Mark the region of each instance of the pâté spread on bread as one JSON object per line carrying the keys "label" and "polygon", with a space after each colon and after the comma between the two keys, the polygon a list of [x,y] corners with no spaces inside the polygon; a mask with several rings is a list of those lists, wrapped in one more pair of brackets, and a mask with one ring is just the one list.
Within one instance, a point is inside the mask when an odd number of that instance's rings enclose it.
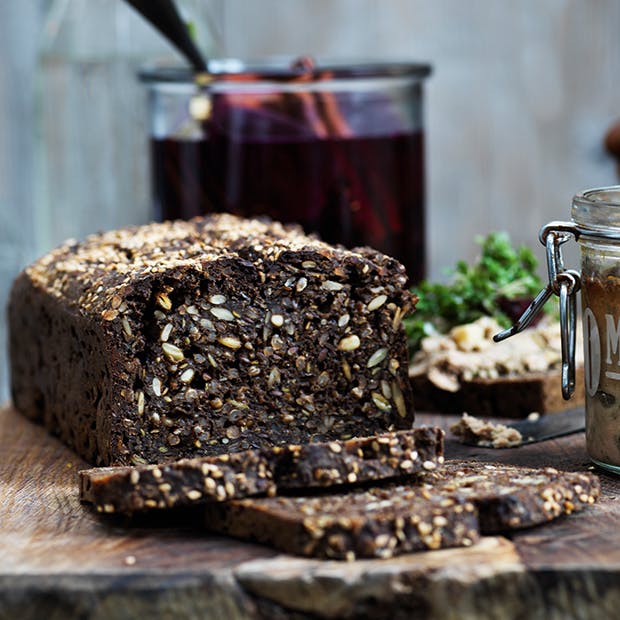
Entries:
{"label": "p\u00e2t\u00e9 spread on bread", "polygon": [[536,273],[537,260],[526,246],[513,249],[506,234],[494,233],[479,241],[482,246],[481,256],[471,265],[459,262],[449,284],[423,283],[414,290],[420,297],[415,315],[406,320],[411,352],[410,375],[415,396],[415,405],[420,410],[502,417],[526,417],[533,412],[543,413],[556,411],[584,403],[582,348],[578,349],[576,390],[569,404],[564,400],[561,393],[560,372],[562,361],[559,321],[553,313],[547,313],[539,323],[525,330],[518,339],[496,343],[492,337],[508,326],[527,306],[543,285]]}

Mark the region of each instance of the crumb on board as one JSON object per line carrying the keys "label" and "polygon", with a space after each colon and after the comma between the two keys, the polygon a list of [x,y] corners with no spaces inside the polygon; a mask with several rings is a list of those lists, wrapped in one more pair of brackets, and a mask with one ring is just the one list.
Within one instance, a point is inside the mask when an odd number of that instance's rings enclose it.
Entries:
{"label": "crumb on board", "polygon": [[490,421],[477,418],[466,413],[463,413],[461,419],[450,427],[451,432],[464,443],[473,443],[481,447],[504,448],[520,446],[523,440],[521,433],[517,430],[499,423],[494,423]]}

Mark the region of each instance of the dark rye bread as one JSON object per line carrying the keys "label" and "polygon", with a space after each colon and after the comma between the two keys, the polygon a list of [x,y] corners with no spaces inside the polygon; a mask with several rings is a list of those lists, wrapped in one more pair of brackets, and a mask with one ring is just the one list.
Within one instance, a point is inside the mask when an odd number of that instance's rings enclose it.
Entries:
{"label": "dark rye bread", "polygon": [[580,472],[562,472],[550,467],[542,469],[465,461],[446,461],[442,467],[422,475],[420,481],[421,487],[430,494],[440,494],[446,496],[459,496],[472,502],[478,510],[481,534],[494,534],[546,523],[562,515],[579,511],[596,501],[600,492],[600,484],[596,475]]}
{"label": "dark rye bread", "polygon": [[541,524],[583,509],[595,502],[599,495],[599,480],[594,474],[576,472],[560,472],[552,468],[539,469],[447,460],[443,466],[426,473],[407,483],[392,483],[367,489],[355,489],[339,494],[314,495],[310,497],[282,497],[236,500],[205,505],[205,521],[207,528],[213,531],[269,544],[286,552],[337,559],[354,559],[358,557],[388,557],[409,551],[471,544],[481,534],[496,534]]}
{"label": "dark rye bread", "polygon": [[128,514],[153,509],[162,509],[209,501],[220,501],[263,494],[275,495],[277,489],[304,489],[396,478],[434,469],[443,462],[443,430],[431,427],[421,427],[414,430],[383,434],[379,436],[324,443],[276,447],[201,458],[187,459],[168,464],[99,468],[80,471],[80,499],[93,504],[99,512]]}
{"label": "dark rye bread", "polygon": [[534,412],[545,414],[583,405],[585,401],[584,367],[576,367],[575,391],[570,401],[564,400],[561,391],[561,376],[559,370],[505,376],[493,379],[479,378],[468,381],[462,379],[460,389],[455,392],[439,389],[424,375],[411,376],[411,383],[414,394],[414,402],[417,410],[459,414],[465,412],[477,416],[498,416],[513,418],[523,418]]}
{"label": "dark rye bread", "polygon": [[117,513],[130,515],[137,512],[165,509],[210,501],[219,501],[265,494],[273,496],[276,492],[272,469],[260,449],[206,457],[180,460],[174,463],[155,465],[103,467],[79,471],[80,500],[92,504],[97,511],[110,514]]}
{"label": "dark rye bread", "polygon": [[432,471],[444,462],[444,432],[441,428],[422,426],[414,429],[343,441],[334,441],[327,444],[309,444],[274,448],[273,473],[278,489],[307,489],[397,478],[425,471]]}
{"label": "dark rye bread", "polygon": [[407,375],[406,339],[400,320],[412,310],[416,298],[406,290],[406,271],[397,261],[368,248],[345,250],[303,235],[300,229],[222,214],[183,222],[169,222],[93,235],[80,244],[69,242],[35,262],[19,275],[12,289],[8,311],[12,396],[18,411],[43,424],[92,464],[117,465],[178,460],[182,458],[233,452],[271,445],[297,444],[370,435],[413,426],[412,396]]}
{"label": "dark rye bread", "polygon": [[289,553],[328,559],[351,560],[358,558],[389,558],[406,552],[472,545],[478,538],[478,524],[476,510],[471,502],[457,497],[446,497],[439,493],[427,492],[416,486],[393,485],[387,488],[376,488],[309,497],[280,497],[238,500],[205,505],[205,525],[211,531],[268,544]]}

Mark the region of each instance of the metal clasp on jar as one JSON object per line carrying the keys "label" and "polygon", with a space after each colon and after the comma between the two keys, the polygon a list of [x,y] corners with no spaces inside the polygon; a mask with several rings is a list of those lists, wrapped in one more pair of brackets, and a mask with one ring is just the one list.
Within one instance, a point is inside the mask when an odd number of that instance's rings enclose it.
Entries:
{"label": "metal clasp on jar", "polygon": [[534,318],[542,309],[545,304],[555,293],[559,298],[562,360],[561,378],[563,399],[569,400],[575,389],[576,312],[577,314],[576,295],[581,286],[580,276],[579,272],[564,268],[561,246],[573,237],[576,241],[581,234],[576,225],[571,222],[556,221],[543,226],[539,233],[539,239],[546,248],[546,257],[548,276],[548,284],[536,297],[513,326],[495,335],[493,340],[498,342],[516,334],[528,327]]}

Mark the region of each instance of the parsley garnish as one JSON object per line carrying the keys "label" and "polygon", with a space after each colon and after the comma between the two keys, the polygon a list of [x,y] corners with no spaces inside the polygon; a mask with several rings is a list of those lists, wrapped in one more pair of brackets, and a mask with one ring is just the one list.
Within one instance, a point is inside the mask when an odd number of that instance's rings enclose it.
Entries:
{"label": "parsley garnish", "polygon": [[543,282],[536,272],[538,262],[532,250],[527,246],[513,247],[506,232],[494,232],[485,237],[477,237],[476,241],[481,247],[481,255],[473,265],[460,260],[452,272],[451,282],[447,284],[433,283],[425,280],[411,290],[419,296],[419,301],[413,315],[405,320],[405,327],[411,352],[416,351],[425,336],[440,333],[445,333],[455,326],[472,322],[483,316],[492,316],[505,328],[514,321],[500,307],[500,300],[531,299],[544,287]]}

